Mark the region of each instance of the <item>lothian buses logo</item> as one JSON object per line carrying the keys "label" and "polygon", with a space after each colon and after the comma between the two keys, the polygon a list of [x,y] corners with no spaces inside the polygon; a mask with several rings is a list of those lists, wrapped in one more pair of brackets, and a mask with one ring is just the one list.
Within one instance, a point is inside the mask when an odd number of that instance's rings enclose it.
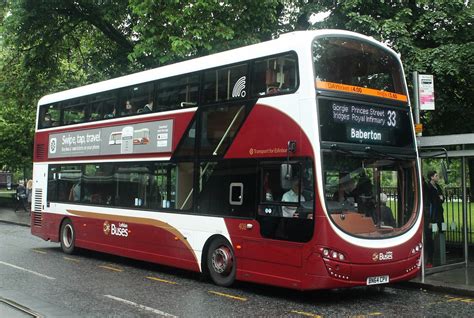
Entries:
{"label": "lothian buses logo", "polygon": [[373,253],[372,258],[373,261],[381,261],[392,260],[393,258],[393,252],[391,251],[386,251],[385,253],[379,252],[377,252]]}
{"label": "lothian buses logo", "polygon": [[103,231],[105,235],[109,235],[111,228],[110,223],[107,221],[105,221],[103,225]]}
{"label": "lothian buses logo", "polygon": [[57,149],[57,139],[55,138],[51,138],[50,141],[49,146],[49,150],[51,154],[55,154]]}
{"label": "lothian buses logo", "polygon": [[105,235],[119,236],[124,237],[128,237],[131,232],[129,228],[127,223],[119,222],[118,224],[110,223],[109,221],[105,221],[103,225],[103,231]]}

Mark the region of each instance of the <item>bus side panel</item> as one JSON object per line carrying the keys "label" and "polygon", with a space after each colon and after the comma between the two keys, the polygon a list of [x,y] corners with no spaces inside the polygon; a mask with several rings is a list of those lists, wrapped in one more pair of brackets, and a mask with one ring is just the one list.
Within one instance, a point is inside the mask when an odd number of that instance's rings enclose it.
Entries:
{"label": "bus side panel", "polygon": [[[163,115],[158,115],[144,119],[131,117],[126,119],[119,119],[115,121],[104,121],[85,124],[81,127],[81,131],[117,126],[122,127],[126,125],[140,124],[152,121],[173,120],[172,133],[172,145],[171,154],[174,151],[185,132],[195,113],[196,112],[191,110],[189,111],[180,113]],[[35,163],[45,162],[49,160],[48,155],[50,151],[49,138],[52,133],[56,134],[65,133],[72,131],[71,127],[66,126],[62,127],[59,127],[52,131],[50,130],[36,132],[35,136],[34,159]],[[115,158],[119,155],[122,158],[136,158],[136,154],[113,154],[98,157],[100,160],[107,158]],[[160,152],[156,153],[144,153],[143,156],[169,156],[170,153],[166,152]],[[71,157],[63,157],[61,160],[67,161],[77,159],[78,157],[70,156]],[[58,147],[61,147],[61,141],[58,141]],[[85,154],[79,157],[86,158]],[[96,155],[92,156],[98,158]],[[76,127],[74,130],[78,130]]]}
{"label": "bus side panel", "polygon": [[39,237],[45,240],[48,240],[52,242],[59,242],[59,234],[61,222],[65,216],[63,215],[54,213],[42,212],[33,212],[31,216],[31,234]]}
{"label": "bus side panel", "polygon": [[303,256],[308,248],[308,244],[262,238],[260,234],[260,228],[259,224],[256,220],[226,219],[225,222],[231,238],[237,261],[237,279],[239,280],[256,282],[284,287],[300,289],[301,285],[303,261]]}
{"label": "bus side panel", "polygon": [[194,271],[199,271],[199,266],[194,252],[183,236],[178,233],[173,227],[162,227],[160,222],[155,222],[151,219],[139,219],[144,223],[131,222],[125,217],[121,220],[115,216],[111,216],[107,219],[80,217],[73,217],[73,223],[78,232],[76,246],[136,259],[148,261],[165,265],[172,266]]}
{"label": "bus side panel", "polygon": [[287,151],[288,141],[292,140],[297,142],[296,151],[292,156],[309,156],[313,157],[313,151],[309,140],[297,123],[287,115],[273,107],[257,104],[252,110],[226,154],[225,157],[229,159],[233,158],[252,157],[250,158],[287,156]]}

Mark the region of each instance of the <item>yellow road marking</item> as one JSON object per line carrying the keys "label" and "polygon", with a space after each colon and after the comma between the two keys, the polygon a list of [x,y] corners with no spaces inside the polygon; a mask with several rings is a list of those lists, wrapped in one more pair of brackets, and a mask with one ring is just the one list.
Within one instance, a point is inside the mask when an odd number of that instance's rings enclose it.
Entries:
{"label": "yellow road marking", "polygon": [[379,312],[373,312],[371,313],[365,314],[353,316],[350,317],[353,318],[367,318],[371,316],[376,316],[383,315],[383,313]]}
{"label": "yellow road marking", "polygon": [[64,256],[63,258],[66,260],[74,262],[80,262],[80,261],[74,258],[66,257]]}
{"label": "yellow road marking", "polygon": [[465,298],[457,298],[459,297],[453,298],[449,297],[450,299],[446,301],[449,302],[460,301],[464,299]]}
{"label": "yellow road marking", "polygon": [[454,302],[456,301],[468,303],[473,303],[474,301],[474,299],[470,298],[453,297],[449,296],[445,296],[446,298],[450,298],[445,302]]}
{"label": "yellow road marking", "polygon": [[208,291],[208,292],[216,295],[233,299],[243,301],[247,301],[247,298],[236,296],[228,294],[218,292],[214,291]]}
{"label": "yellow road marking", "polygon": [[33,249],[34,252],[41,254],[47,254],[47,252],[41,250]]}
{"label": "yellow road marking", "polygon": [[117,268],[110,266],[102,265],[97,266],[99,267],[110,270],[118,272],[123,272],[123,269]]}
{"label": "yellow road marking", "polygon": [[321,318],[322,316],[312,313],[299,311],[293,310],[290,312],[305,316],[310,317],[317,318]]}
{"label": "yellow road marking", "polygon": [[155,277],[153,277],[149,276],[145,278],[156,281],[165,283],[170,284],[178,284],[175,282],[166,280]]}

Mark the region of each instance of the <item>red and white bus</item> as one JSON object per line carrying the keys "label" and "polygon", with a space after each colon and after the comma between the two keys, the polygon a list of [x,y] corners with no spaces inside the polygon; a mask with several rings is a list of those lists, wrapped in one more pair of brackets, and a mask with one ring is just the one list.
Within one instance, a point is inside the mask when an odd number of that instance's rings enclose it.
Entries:
{"label": "red and white bus", "polygon": [[[60,244],[64,252],[71,253],[77,248],[84,248],[167,265],[208,274],[217,285],[228,286],[237,279],[303,290],[370,285],[409,280],[419,272],[422,246],[421,180],[407,88],[400,59],[394,51],[371,38],[350,32],[335,30],[290,32],[274,40],[182,62],[45,96],[39,101],[35,141],[32,234]],[[147,142],[133,142],[137,132],[147,131]]]}

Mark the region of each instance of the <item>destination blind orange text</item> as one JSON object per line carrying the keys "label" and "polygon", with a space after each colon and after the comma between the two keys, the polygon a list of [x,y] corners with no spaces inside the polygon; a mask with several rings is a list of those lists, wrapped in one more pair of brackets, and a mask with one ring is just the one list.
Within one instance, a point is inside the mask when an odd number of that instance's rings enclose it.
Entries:
{"label": "destination blind orange text", "polygon": [[316,87],[319,89],[324,89],[341,91],[366,95],[379,97],[397,100],[407,102],[407,96],[391,92],[355,86],[344,84],[322,81],[316,80]]}

